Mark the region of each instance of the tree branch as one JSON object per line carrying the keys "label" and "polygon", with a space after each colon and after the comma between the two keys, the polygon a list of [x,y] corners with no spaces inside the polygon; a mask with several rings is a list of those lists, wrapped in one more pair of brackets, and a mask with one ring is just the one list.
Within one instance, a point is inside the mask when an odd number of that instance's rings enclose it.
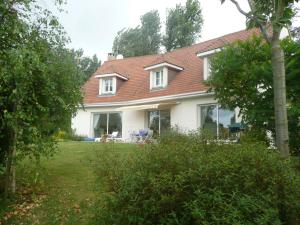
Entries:
{"label": "tree branch", "polygon": [[242,9],[239,4],[236,0],[229,0],[235,5],[239,12],[245,16],[246,18],[254,20],[257,24],[259,28],[260,29],[263,36],[268,43],[271,43],[271,38],[268,34],[267,28],[265,23],[264,25],[263,22],[258,19],[255,15],[255,11],[256,11],[254,2],[252,0],[248,0],[248,5],[249,3],[250,9],[251,11],[247,13],[247,12]]}
{"label": "tree branch", "polygon": [[250,18],[250,14],[246,12],[243,10],[242,9],[239,4],[236,0],[231,0],[232,3],[235,4],[235,5],[239,12],[248,18]]}

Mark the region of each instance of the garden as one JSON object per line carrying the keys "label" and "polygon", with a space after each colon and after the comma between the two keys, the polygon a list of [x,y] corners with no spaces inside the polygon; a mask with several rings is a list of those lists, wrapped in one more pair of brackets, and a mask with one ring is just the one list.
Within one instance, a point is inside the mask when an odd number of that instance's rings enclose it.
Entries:
{"label": "garden", "polygon": [[221,144],[210,142],[204,137],[196,133],[188,135],[171,132],[161,138],[158,144],[141,145],[118,143],[102,143],[69,141],[58,143],[58,153],[49,159],[42,159],[34,164],[32,160],[26,159],[19,163],[17,169],[17,178],[18,184],[16,197],[8,201],[2,201],[0,206],[1,224],[183,224],[299,224],[300,208],[300,184],[299,161],[295,158],[283,159],[277,151],[268,149],[261,143],[253,143],[245,141],[241,144]]}

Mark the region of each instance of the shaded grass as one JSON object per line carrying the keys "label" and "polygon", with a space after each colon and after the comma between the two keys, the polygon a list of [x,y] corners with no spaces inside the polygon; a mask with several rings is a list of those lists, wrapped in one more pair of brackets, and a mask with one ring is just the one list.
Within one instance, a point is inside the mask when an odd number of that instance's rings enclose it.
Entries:
{"label": "shaded grass", "polygon": [[[94,213],[94,205],[101,197],[99,194],[99,183],[96,182],[96,176],[94,172],[93,163],[98,151],[103,151],[110,149],[114,149],[118,156],[125,157],[129,154],[133,153],[137,146],[128,144],[119,144],[117,143],[111,144],[91,143],[83,142],[63,142],[58,145],[59,151],[55,156],[49,159],[42,159],[38,165],[31,160],[25,160],[17,167],[17,178],[19,187],[17,198],[10,203],[1,201],[0,206],[0,220],[9,214],[10,219],[2,220],[2,224],[49,224],[53,225],[66,224],[88,224]],[[26,207],[33,205],[28,211]]]}

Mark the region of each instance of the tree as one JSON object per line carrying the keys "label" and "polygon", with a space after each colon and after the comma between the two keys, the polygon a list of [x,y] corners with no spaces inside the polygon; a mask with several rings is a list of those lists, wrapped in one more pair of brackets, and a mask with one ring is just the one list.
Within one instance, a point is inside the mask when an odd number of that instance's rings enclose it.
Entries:
{"label": "tree", "polygon": [[114,40],[113,47],[113,52],[116,54],[121,54],[125,57],[139,56],[143,55],[158,54],[159,50],[161,38],[160,29],[160,19],[159,14],[157,10],[153,10],[141,16],[141,26],[137,26],[136,28],[129,28],[120,30]]}
{"label": "tree", "polygon": [[[272,81],[271,48],[261,37],[254,37],[246,41],[241,41],[227,46],[222,51],[212,58],[211,71],[211,76],[208,83],[213,89],[218,100],[222,106],[232,109],[239,107],[243,122],[251,127],[252,131],[257,131],[263,135],[263,140],[266,140],[266,132],[270,131],[275,134],[274,99],[274,85]],[[292,151],[296,154],[300,154],[300,125],[298,119],[300,116],[300,99],[296,96],[300,96],[300,89],[299,85],[300,79],[300,42],[295,42],[289,39],[285,39],[281,44],[285,53],[285,62],[287,66],[287,90],[289,127],[290,145]]]}
{"label": "tree", "polygon": [[141,47],[143,48],[143,55],[152,54],[157,54],[159,51],[161,41],[161,37],[160,28],[161,30],[160,19],[159,14],[157,10],[153,10],[149,12],[148,12],[142,16],[141,17],[141,34],[143,42]]}
{"label": "tree", "polygon": [[6,196],[13,194],[16,188],[15,179],[15,166],[17,158],[28,155],[32,156],[38,159],[42,154],[47,155],[52,154],[55,146],[52,136],[59,128],[69,122],[70,115],[76,112],[76,108],[82,98],[80,90],[82,76],[79,72],[76,60],[76,55],[65,47],[67,39],[64,32],[56,19],[49,11],[41,9],[33,0],[5,0],[0,3],[0,82],[0,144],[1,164],[5,166],[6,183],[5,188]]}
{"label": "tree", "polygon": [[91,58],[87,56],[83,56],[83,51],[84,50],[80,49],[76,51],[75,52],[79,66],[79,68],[84,77],[83,78],[83,82],[86,82],[91,76],[98,68],[101,64],[101,62],[96,55],[96,54]]}
{"label": "tree", "polygon": [[[249,27],[255,26],[260,28],[262,34],[265,40],[271,46],[271,58],[273,77],[275,123],[276,146],[281,152],[282,156],[287,157],[289,154],[289,142],[286,97],[286,80],[285,76],[284,53],[282,48],[280,45],[280,34],[282,29],[291,25],[291,20],[295,14],[295,10],[292,5],[299,0],[266,0],[262,1],[258,0],[248,0],[250,11],[248,12],[244,11],[236,0],[229,0],[235,5],[239,12],[247,18],[247,23]],[[225,2],[225,0],[221,0],[221,4]]]}
{"label": "tree", "polygon": [[200,37],[200,34],[203,23],[203,21],[200,4],[198,0],[188,0],[184,6],[177,4],[175,8],[169,10],[167,14],[166,23],[166,34],[163,39],[163,43],[167,51],[170,51],[174,49],[183,47],[188,46],[194,44],[196,40]]}

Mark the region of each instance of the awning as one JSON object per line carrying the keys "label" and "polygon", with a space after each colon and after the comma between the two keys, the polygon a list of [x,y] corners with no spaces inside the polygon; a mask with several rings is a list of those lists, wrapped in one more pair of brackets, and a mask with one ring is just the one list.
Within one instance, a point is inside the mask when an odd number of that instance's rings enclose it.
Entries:
{"label": "awning", "polygon": [[126,106],[124,107],[116,108],[115,111],[134,110],[141,110],[154,109],[158,109],[167,108],[175,105],[179,103],[177,102],[166,102],[164,103],[149,104],[141,105]]}

